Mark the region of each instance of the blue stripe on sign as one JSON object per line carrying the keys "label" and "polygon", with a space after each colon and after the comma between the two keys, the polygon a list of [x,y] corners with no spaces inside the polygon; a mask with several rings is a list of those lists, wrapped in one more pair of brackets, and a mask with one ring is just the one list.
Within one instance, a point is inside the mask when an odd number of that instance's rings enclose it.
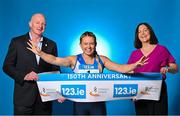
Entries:
{"label": "blue stripe on sign", "polygon": [[84,73],[68,74],[54,74],[46,73],[48,74],[42,73],[44,74],[39,74],[39,80],[37,81],[92,81],[96,80],[97,81],[110,81],[115,80],[113,81],[120,80],[127,80],[125,81],[131,80],[135,80],[133,81],[139,80],[137,81],[142,80],[162,80],[162,75],[159,73],[140,73],[132,74],[116,73]]}
{"label": "blue stripe on sign", "polygon": [[136,96],[138,92],[138,84],[114,84],[113,98],[114,97],[129,97]]}
{"label": "blue stripe on sign", "polygon": [[86,85],[61,85],[61,94],[65,97],[71,98],[84,99],[86,98]]}

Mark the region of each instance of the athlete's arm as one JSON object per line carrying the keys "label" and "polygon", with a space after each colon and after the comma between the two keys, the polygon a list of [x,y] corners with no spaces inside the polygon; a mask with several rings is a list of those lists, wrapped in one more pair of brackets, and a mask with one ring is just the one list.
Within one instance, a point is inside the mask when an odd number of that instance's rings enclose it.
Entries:
{"label": "athlete's arm", "polygon": [[108,58],[104,56],[101,56],[102,61],[103,59],[104,65],[108,70],[124,73],[128,73],[133,71],[134,69],[147,63],[146,61],[148,60],[144,57],[144,56],[140,58],[140,60],[135,63],[131,64],[118,64],[114,62],[113,62]]}
{"label": "athlete's arm", "polygon": [[51,64],[61,66],[67,66],[67,67],[72,65],[72,59],[74,58],[71,58],[76,56],[71,56],[63,58],[52,56],[54,55],[48,54],[42,51],[34,44],[33,43],[32,41],[28,41],[30,42],[26,43],[30,46],[26,48],[28,49],[39,56],[45,61]]}

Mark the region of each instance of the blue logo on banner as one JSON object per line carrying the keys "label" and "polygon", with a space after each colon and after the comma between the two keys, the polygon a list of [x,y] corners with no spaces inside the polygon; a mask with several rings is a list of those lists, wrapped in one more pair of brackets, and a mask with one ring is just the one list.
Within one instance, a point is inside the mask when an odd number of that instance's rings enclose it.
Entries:
{"label": "blue logo on banner", "polygon": [[81,64],[80,66],[79,64],[79,69],[98,69],[98,65],[94,65],[88,64],[85,65]]}
{"label": "blue logo on banner", "polygon": [[113,97],[129,97],[136,96],[138,91],[138,85],[136,84],[115,84],[114,86]]}
{"label": "blue logo on banner", "polygon": [[61,85],[61,94],[66,97],[69,98],[75,98],[82,99],[86,98],[86,85]]}

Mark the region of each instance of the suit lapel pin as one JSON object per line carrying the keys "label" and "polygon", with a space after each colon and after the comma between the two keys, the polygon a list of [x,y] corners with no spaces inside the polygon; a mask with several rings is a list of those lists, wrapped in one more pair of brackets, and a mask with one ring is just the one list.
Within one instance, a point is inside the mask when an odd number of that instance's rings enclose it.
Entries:
{"label": "suit lapel pin", "polygon": [[44,45],[47,47],[47,44]]}

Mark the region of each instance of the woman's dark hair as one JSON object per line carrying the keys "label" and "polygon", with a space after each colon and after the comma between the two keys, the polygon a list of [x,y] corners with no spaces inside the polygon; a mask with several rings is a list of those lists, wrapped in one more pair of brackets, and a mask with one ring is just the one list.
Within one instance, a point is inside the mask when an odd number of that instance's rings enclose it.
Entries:
{"label": "woman's dark hair", "polygon": [[138,24],[138,25],[135,32],[135,36],[134,47],[138,49],[141,48],[142,48],[142,43],[139,39],[138,35],[139,31],[138,33],[139,26],[144,25],[149,29],[150,35],[150,44],[157,44],[158,42],[158,40],[152,28],[149,24],[144,22],[145,23],[142,23]]}
{"label": "woman's dark hair", "polygon": [[[95,34],[91,32],[87,31],[83,33],[80,37],[80,45],[82,43],[82,39],[86,36],[89,36],[94,38],[95,46],[96,48],[97,43]],[[97,55],[97,52],[95,47],[94,55]]]}

